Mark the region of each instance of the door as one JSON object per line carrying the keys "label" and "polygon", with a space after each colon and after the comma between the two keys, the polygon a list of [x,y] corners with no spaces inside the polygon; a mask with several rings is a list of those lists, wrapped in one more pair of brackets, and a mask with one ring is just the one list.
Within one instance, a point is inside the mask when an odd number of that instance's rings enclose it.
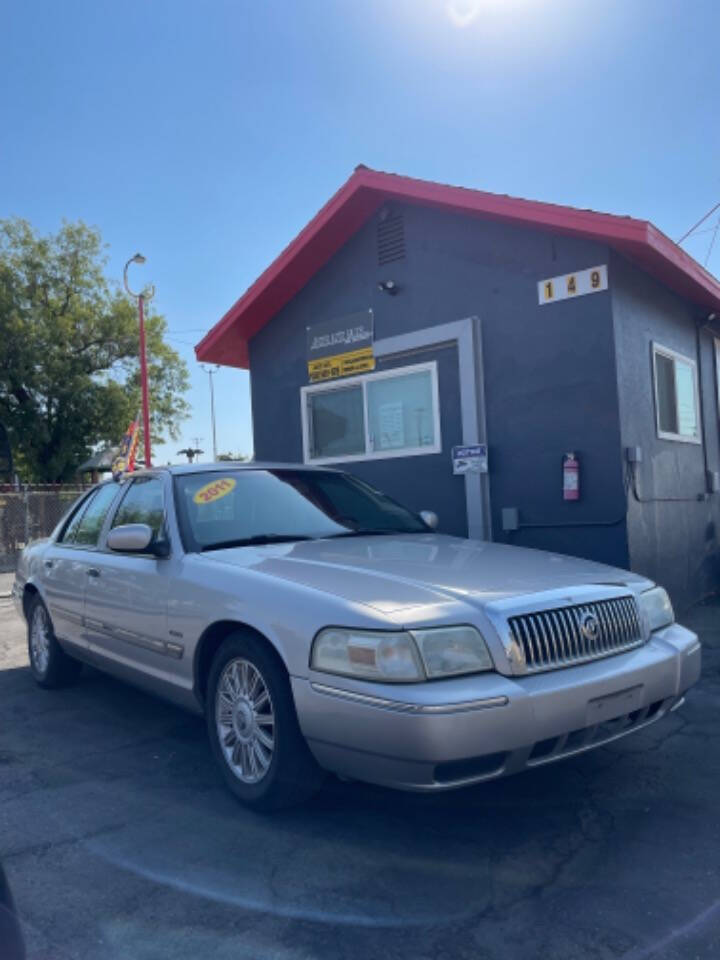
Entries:
{"label": "door", "polygon": [[[117,666],[139,670],[146,674],[164,677],[171,668],[173,646],[167,644],[167,612],[170,565],[167,558],[158,558],[149,554],[118,553],[105,549],[97,554],[93,561],[98,576],[88,578],[88,588],[85,595],[85,635],[90,651],[100,658],[114,662]],[[161,536],[165,528],[164,485],[161,477],[140,477],[130,483],[111,521],[109,529],[128,523],[146,523],[156,536]]]}
{"label": "door", "polygon": [[93,569],[100,532],[110,509],[121,491],[116,483],[108,483],[97,488],[81,502],[66,524],[56,541],[47,548],[44,555],[43,582],[45,598],[56,635],[63,641],[85,647],[83,631],[83,614],[85,591]]}
{"label": "door", "polygon": [[[369,459],[347,464],[347,470],[377,487],[415,511],[431,510],[439,514],[439,532],[468,536],[467,514],[464,479],[452,473],[451,448],[463,443],[462,421],[459,383],[457,342],[415,351],[410,358],[407,354],[382,356],[377,359],[376,373],[395,370],[408,372],[396,377],[369,377],[366,385],[368,422],[372,452]],[[416,428],[416,420],[420,421],[422,429],[439,449],[417,455],[383,457],[382,445],[393,441],[393,430],[404,433],[406,442],[411,431]],[[424,370],[429,363],[436,369],[438,411],[430,409],[433,399],[430,391],[424,390],[421,376],[414,377],[413,369]],[[399,411],[410,409],[410,415],[400,418]],[[429,431],[437,429],[437,436],[429,437]]]}
{"label": "door", "polygon": [[414,510],[434,510],[439,516],[439,532],[490,540],[488,477],[474,471],[459,475],[453,474],[452,447],[485,444],[480,327],[478,317],[470,317],[375,341],[376,369],[371,373],[303,386],[300,391],[304,462],[311,464],[329,464],[348,470],[381,489]]}

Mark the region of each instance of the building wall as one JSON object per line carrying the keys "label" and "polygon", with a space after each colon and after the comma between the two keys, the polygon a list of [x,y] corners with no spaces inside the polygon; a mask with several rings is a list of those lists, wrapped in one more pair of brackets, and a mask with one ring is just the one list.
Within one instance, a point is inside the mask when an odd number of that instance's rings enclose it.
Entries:
{"label": "building wall", "polygon": [[713,339],[707,331],[700,334],[701,414],[704,424],[704,445],[661,439],[657,437],[652,362],[652,341],[697,361],[696,321],[703,314],[615,253],[611,258],[610,279],[616,343],[622,446],[641,446],[643,459],[636,469],[637,485],[629,495],[628,534],[632,568],[661,582],[668,588],[678,609],[682,609],[720,586],[720,495],[706,495],[706,469],[720,471],[720,427]]}
{"label": "building wall", "polygon": [[[413,206],[403,206],[405,229],[407,259],[382,268],[377,265],[376,220],[367,223],[272,321],[250,341],[250,357],[255,445],[257,459],[302,460],[299,390],[308,381],[305,363],[305,329],[311,323],[373,307],[377,339],[477,315],[481,322],[490,471],[489,477],[493,538],[550,549],[622,565],[628,565],[625,510],[610,293],[605,292],[542,307],[537,304],[537,280],[609,262],[609,250],[599,244]],[[414,479],[424,457],[348,465],[351,470],[372,480],[406,501],[412,500]],[[582,499],[577,503],[562,502],[561,458],[568,449],[577,452],[581,461]],[[442,516],[455,514],[462,487],[452,482],[449,450],[442,450],[449,482],[435,486],[436,501],[411,506],[430,506]],[[502,532],[501,508],[516,507],[525,526],[513,534]],[[401,289],[395,298],[377,291],[377,282],[392,278]]]}

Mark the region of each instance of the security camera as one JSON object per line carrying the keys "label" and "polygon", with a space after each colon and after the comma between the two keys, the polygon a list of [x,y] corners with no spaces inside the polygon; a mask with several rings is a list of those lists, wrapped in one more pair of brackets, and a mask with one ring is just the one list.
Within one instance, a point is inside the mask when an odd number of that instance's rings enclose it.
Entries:
{"label": "security camera", "polygon": [[397,294],[398,290],[397,284],[391,280],[381,281],[377,284],[379,291],[386,293],[393,296]]}

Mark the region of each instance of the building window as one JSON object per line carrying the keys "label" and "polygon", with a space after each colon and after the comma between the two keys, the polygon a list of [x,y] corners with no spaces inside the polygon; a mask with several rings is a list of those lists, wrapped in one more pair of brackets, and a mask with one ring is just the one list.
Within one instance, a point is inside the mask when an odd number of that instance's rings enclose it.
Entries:
{"label": "building window", "polygon": [[655,388],[657,434],[660,438],[688,442],[700,443],[698,391],[696,365],[694,361],[671,350],[653,343],[653,357]]}
{"label": "building window", "polygon": [[308,386],[301,389],[304,455],[306,463],[326,463],[436,453],[441,451],[437,373],[437,365],[433,362],[353,377],[342,381]]}
{"label": "building window", "polygon": [[316,392],[308,395],[308,416],[311,428],[311,442],[310,459],[344,457],[365,453],[364,402],[362,385],[338,389],[329,389]]}

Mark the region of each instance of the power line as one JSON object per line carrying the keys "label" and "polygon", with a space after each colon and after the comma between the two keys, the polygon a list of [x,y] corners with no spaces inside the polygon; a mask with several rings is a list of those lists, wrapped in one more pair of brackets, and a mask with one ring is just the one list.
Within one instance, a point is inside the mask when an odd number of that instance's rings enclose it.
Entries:
{"label": "power line", "polygon": [[720,202],[718,202],[692,227],[676,242],[679,244],[689,237],[695,230],[717,210],[720,209]]}
{"label": "power line", "polygon": [[703,229],[694,231],[692,235],[693,240],[706,234],[711,233],[716,229],[714,225]]}
{"label": "power line", "polygon": [[704,262],[704,266],[707,267],[720,227],[720,216],[715,225],[714,231],[712,236],[706,257]]}

